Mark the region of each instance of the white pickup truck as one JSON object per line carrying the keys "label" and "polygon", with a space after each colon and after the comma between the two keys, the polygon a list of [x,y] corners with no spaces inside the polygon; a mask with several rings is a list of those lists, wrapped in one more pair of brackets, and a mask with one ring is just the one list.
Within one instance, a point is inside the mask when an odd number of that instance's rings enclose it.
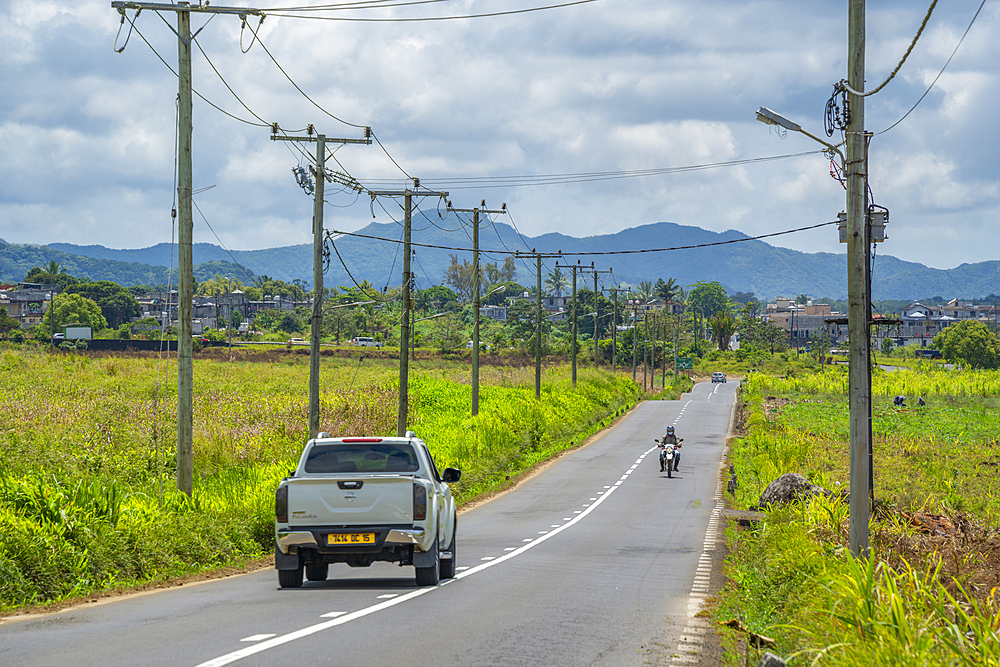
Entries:
{"label": "white pickup truck", "polygon": [[276,492],[275,561],[280,587],[301,587],[304,577],[312,582],[326,580],[330,563],[345,563],[352,567],[367,567],[377,560],[415,566],[417,586],[432,586],[455,575],[457,514],[456,506],[448,484],[459,481],[461,471],[448,467],[440,475],[425,443],[409,431],[404,438],[361,437],[330,438],[323,433],[307,443],[294,473],[281,482]]}

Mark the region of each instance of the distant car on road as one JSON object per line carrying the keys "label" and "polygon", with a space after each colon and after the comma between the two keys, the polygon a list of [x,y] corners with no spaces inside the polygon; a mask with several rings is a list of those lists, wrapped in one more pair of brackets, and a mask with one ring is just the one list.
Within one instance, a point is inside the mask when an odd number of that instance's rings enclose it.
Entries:
{"label": "distant car on road", "polygon": [[726,383],[727,381],[726,376],[721,372],[714,372],[712,375],[712,383]]}
{"label": "distant car on road", "polygon": [[307,343],[301,338],[291,338],[285,343],[289,346],[294,345],[301,345]]}
{"label": "distant car on road", "polygon": [[[480,351],[487,351],[491,350],[491,346],[484,342],[480,342]],[[469,349],[473,349],[473,341],[469,340],[471,341],[467,341],[466,348]]]}
{"label": "distant car on road", "polygon": [[355,346],[368,347],[381,347],[382,343],[370,337],[359,336],[351,340],[351,344]]}

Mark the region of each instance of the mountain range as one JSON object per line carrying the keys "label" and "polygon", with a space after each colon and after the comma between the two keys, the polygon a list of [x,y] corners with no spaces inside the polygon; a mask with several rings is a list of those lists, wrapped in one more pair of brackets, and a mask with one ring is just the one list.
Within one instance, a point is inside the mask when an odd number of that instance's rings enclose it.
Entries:
{"label": "mountain range", "polygon": [[[718,281],[730,292],[753,292],[760,298],[806,294],[815,297],[843,298],[847,292],[846,253],[809,253],[773,246],[734,230],[719,233],[667,222],[649,224],[606,235],[579,238],[557,233],[525,238],[512,225],[489,220],[480,227],[481,262],[503,263],[506,251],[535,249],[544,253],[602,253],[567,256],[560,264],[580,262],[600,270],[613,269],[611,277],[601,276],[604,285],[673,278],[684,287],[699,281]],[[45,266],[53,259],[73,275],[112,280],[124,284],[166,284],[170,266],[177,266],[176,247],[166,243],[142,249],[123,249],[56,243],[45,246],[8,244],[0,239],[0,281],[19,281],[32,266]],[[873,269],[872,296],[875,300],[921,298],[938,295],[947,297],[976,298],[1000,291],[1000,261],[987,261],[943,270],[878,254]],[[333,236],[335,247],[324,282],[329,286],[349,285],[366,279],[377,287],[399,285],[402,271],[401,247],[402,227],[399,223],[373,223],[354,233],[372,238],[343,234]],[[212,244],[198,243],[193,246],[196,279],[203,280],[217,273],[237,277],[247,284],[252,276],[265,275],[290,282],[297,279],[312,283],[312,244],[306,244],[257,250],[228,250]],[[415,246],[412,267],[419,288],[441,283],[452,254],[463,260],[471,260],[471,231],[468,227],[448,228],[430,217],[414,217],[412,242],[440,247]],[[534,259],[522,257],[517,260],[517,280],[528,287],[536,282]],[[634,252],[652,249],[686,247],[664,252]],[[546,271],[553,267],[553,260],[546,260]]]}

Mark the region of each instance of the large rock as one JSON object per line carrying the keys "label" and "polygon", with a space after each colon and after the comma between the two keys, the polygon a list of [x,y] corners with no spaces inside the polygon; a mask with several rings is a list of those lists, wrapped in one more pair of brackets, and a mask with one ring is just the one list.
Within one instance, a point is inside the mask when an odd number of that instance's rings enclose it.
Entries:
{"label": "large rock", "polygon": [[809,496],[822,495],[830,496],[831,492],[809,482],[807,478],[797,473],[786,473],[769,484],[760,496],[757,506],[761,508],[771,505],[780,505],[795,501]]}

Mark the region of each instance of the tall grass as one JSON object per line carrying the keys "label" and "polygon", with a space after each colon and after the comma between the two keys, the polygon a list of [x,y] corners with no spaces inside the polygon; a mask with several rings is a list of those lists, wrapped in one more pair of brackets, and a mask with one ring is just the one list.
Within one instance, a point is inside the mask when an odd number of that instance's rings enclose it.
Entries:
{"label": "tall grass", "polygon": [[[296,354],[259,361],[238,357],[232,362],[196,359],[194,409],[195,490],[192,499],[174,490],[176,369],[153,358],[95,357],[0,348],[0,610],[42,603],[111,588],[128,587],[222,565],[237,565],[272,552],[273,490],[293,466],[308,435],[308,358]],[[427,442],[439,465],[463,468],[462,481],[453,488],[460,501],[495,487],[527,467],[581,440],[640,399],[640,389],[628,379],[584,369],[574,390],[565,368],[547,368],[542,400],[534,400],[533,369],[483,368],[479,415],[472,417],[468,366],[436,362],[411,373],[409,427]],[[333,435],[394,435],[399,374],[393,362],[324,358],[321,367],[321,429]]]}
{"label": "tall grass", "polygon": [[[738,617],[749,630],[776,638],[776,651],[791,659],[790,664],[846,665],[1000,665],[1000,601],[997,590],[982,585],[993,576],[984,567],[992,543],[919,538],[898,509],[969,513],[971,521],[996,526],[1000,517],[1000,484],[992,470],[1000,457],[995,431],[1000,379],[995,372],[951,372],[922,368],[916,371],[879,374],[874,408],[876,513],[871,523],[872,547],[869,560],[858,561],[848,555],[848,508],[838,495],[816,498],[773,511],[753,530],[742,532],[727,565],[730,582],[717,611],[720,618]],[[746,409],[746,436],[734,443],[731,457],[741,477],[735,503],[742,508],[755,504],[765,485],[784,472],[798,472],[834,492],[848,487],[846,376],[835,370],[808,376],[775,379],[752,373],[742,386]],[[886,397],[918,393],[935,397],[926,408],[898,408]]]}

